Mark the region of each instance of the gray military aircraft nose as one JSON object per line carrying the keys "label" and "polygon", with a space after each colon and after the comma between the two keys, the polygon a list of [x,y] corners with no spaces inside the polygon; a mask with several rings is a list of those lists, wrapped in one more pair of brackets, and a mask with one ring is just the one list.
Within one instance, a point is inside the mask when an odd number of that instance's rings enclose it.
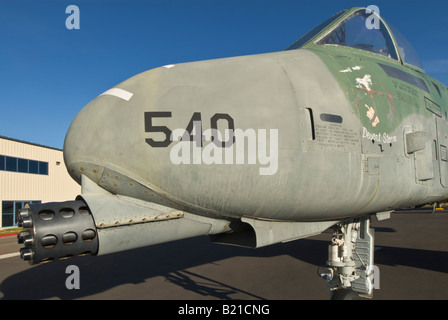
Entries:
{"label": "gray military aircraft nose", "polygon": [[[114,194],[130,194],[129,184],[144,186],[149,194],[153,192],[172,201],[191,207],[229,216],[241,216],[240,208],[231,208],[231,202],[227,201],[217,203],[213,200],[218,194],[239,199],[235,203],[241,203],[251,196],[256,196],[262,202],[267,202],[262,194],[278,190],[275,185],[283,184],[285,174],[279,172],[279,162],[283,147],[293,150],[298,148],[297,135],[292,133],[292,139],[279,143],[278,130],[281,126],[286,134],[291,130],[295,131],[294,118],[285,118],[281,105],[285,105],[294,113],[296,109],[290,83],[281,65],[270,54],[170,65],[145,72],[127,80],[97,97],[84,108],[74,120],[67,134],[64,147],[65,159],[68,171],[80,183],[82,174]],[[253,175],[275,182],[268,187],[254,184]],[[205,198],[198,198],[197,192],[211,191],[215,194]],[[243,185],[245,192],[234,192],[237,185]],[[291,52],[282,52],[276,56],[292,56]],[[195,143],[184,145],[190,137]],[[120,177],[114,181],[104,182],[112,177]],[[253,92],[258,90],[261,94],[254,96]],[[149,199],[139,194],[138,199]],[[232,138],[225,135],[230,133],[235,134]],[[209,178],[212,173],[217,179]],[[123,179],[129,182],[123,186]],[[312,57],[317,60],[315,55],[308,53]]]}

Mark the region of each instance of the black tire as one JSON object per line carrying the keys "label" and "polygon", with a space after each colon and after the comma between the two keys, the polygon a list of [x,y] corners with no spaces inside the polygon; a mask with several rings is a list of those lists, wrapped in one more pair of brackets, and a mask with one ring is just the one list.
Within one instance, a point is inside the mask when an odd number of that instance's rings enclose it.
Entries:
{"label": "black tire", "polygon": [[334,292],[332,296],[332,300],[360,300],[360,296],[354,291],[351,289],[347,288],[345,289],[339,289]]}

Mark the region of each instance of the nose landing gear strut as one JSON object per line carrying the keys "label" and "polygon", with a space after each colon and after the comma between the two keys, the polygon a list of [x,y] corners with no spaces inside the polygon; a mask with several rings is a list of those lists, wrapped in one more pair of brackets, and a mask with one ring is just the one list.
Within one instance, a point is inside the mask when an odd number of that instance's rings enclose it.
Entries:
{"label": "nose landing gear strut", "polygon": [[319,267],[318,273],[327,283],[329,290],[331,299],[338,300],[355,300],[361,297],[371,298],[373,295],[374,281],[379,273],[378,269],[374,265],[374,229],[370,228],[370,216],[361,218],[349,219],[337,224],[333,228],[333,235],[328,250],[328,258],[326,267]]}

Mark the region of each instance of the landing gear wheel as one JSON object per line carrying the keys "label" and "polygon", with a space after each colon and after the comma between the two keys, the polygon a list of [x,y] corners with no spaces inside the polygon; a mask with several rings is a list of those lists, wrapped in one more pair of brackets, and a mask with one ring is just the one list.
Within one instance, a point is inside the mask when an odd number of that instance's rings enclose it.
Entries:
{"label": "landing gear wheel", "polygon": [[354,291],[351,289],[347,288],[345,289],[341,289],[335,290],[333,294],[331,299],[334,300],[360,300],[360,296]]}

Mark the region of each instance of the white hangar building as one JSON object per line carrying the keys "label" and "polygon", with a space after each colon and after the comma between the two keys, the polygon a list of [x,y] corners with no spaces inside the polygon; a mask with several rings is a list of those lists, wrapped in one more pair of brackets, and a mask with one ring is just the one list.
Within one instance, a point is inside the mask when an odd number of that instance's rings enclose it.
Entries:
{"label": "white hangar building", "polygon": [[0,228],[4,228],[17,226],[17,217],[19,210],[29,203],[37,203],[54,202],[74,200],[81,191],[81,187],[71,178],[66,169],[64,162],[62,150],[50,147],[2,136],[0,136]]}

